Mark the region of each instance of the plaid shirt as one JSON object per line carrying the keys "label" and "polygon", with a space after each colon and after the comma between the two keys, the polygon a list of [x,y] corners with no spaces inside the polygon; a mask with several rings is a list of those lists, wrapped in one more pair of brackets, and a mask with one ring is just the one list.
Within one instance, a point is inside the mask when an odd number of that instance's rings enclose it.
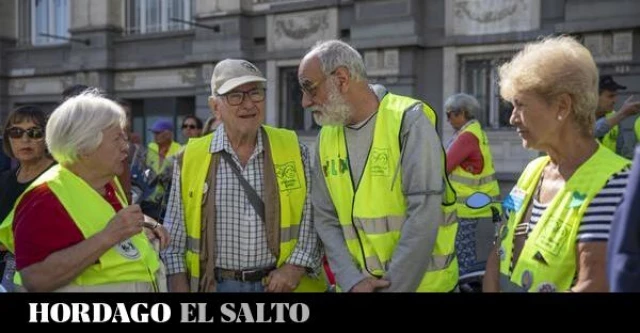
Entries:
{"label": "plaid shirt", "polygon": [[[217,173],[215,194],[216,210],[216,243],[217,247],[216,266],[225,269],[242,270],[275,266],[277,260],[268,249],[264,224],[253,208],[233,171],[224,159],[221,158]],[[171,191],[164,223],[170,234],[170,246],[162,252],[162,258],[167,267],[167,275],[185,272],[186,233],[181,195],[180,168],[174,166]],[[312,221],[311,190],[309,156],[307,147],[300,144],[303,165],[307,182],[307,192],[297,244],[291,256],[287,259],[287,263],[304,267],[316,273],[321,269],[322,248]],[[232,148],[222,125],[220,125],[211,143],[210,153],[225,151],[229,153],[242,172],[243,176],[263,199],[263,176],[264,154],[262,136],[258,134],[256,147],[246,166],[242,168],[236,154]]]}

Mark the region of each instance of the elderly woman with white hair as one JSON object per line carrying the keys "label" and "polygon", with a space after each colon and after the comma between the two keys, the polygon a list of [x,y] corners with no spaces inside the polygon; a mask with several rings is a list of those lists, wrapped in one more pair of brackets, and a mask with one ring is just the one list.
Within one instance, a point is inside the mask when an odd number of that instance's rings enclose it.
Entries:
{"label": "elderly woman with white hair", "polygon": [[[0,240],[15,252],[17,273],[15,281],[22,291],[41,292],[55,291],[112,292],[153,292],[162,288],[156,275],[161,272],[162,264],[152,243],[142,230],[146,225],[165,247],[168,241],[167,231],[156,222],[147,220],[137,205],[127,206],[126,197],[116,177],[123,171],[123,162],[127,157],[128,146],[125,132],[126,114],[118,104],[90,91],[68,99],[53,112],[46,128],[46,142],[52,155],[59,163],[33,182],[25,191],[10,214],[12,223],[5,223],[0,230]],[[46,219],[42,219],[42,211],[47,213]]]}
{"label": "elderly woman with white hair", "polygon": [[486,264],[486,260],[492,247],[492,241],[495,230],[493,222],[495,215],[499,216],[501,209],[499,204],[493,204],[477,209],[468,208],[465,204],[466,200],[474,193],[479,192],[489,195],[497,202],[500,194],[500,189],[495,174],[489,141],[479,122],[474,116],[480,112],[480,106],[475,97],[462,93],[451,95],[445,102],[445,109],[448,121],[455,131],[451,141],[447,148],[447,172],[449,179],[457,194],[457,212],[459,224],[456,240],[456,249],[459,265],[459,289],[463,292],[479,292],[482,288],[482,280]]}
{"label": "elderly woman with white hair", "polygon": [[541,151],[546,155],[531,161],[503,204],[508,220],[500,230],[495,249],[488,261],[484,284],[484,291],[531,292],[606,292],[608,288],[605,266],[609,232],[614,213],[621,200],[627,180],[630,162],[599,144],[593,137],[594,111],[598,102],[598,70],[590,52],[572,37],[561,36],[548,38],[528,44],[509,62],[500,68],[500,90],[502,97],[514,105],[509,123],[515,126],[525,148]]}

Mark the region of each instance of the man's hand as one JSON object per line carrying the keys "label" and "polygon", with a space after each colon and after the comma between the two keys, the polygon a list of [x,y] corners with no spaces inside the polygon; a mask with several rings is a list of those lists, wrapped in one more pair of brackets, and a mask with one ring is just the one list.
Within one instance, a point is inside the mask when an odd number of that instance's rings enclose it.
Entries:
{"label": "man's hand", "polygon": [[386,280],[373,278],[374,277],[369,277],[364,279],[351,288],[350,292],[373,292],[377,289],[388,287],[390,284],[390,282]]}
{"label": "man's hand", "polygon": [[631,100],[635,97],[633,95],[626,99],[619,112],[624,115],[625,118],[640,113],[640,101],[633,101]]}
{"label": "man's hand", "polygon": [[172,274],[167,276],[168,282],[168,286],[169,292],[190,292],[189,285],[187,273],[182,273]]}
{"label": "man's hand", "polygon": [[289,264],[285,264],[277,269],[270,272],[266,279],[265,283],[267,292],[292,292],[298,285],[305,272],[305,268]]}

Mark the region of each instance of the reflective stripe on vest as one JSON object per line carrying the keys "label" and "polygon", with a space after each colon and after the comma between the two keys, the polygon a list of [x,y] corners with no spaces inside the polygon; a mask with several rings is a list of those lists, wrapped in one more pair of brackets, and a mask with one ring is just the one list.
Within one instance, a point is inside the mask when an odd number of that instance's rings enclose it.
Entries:
{"label": "reflective stripe on vest", "polygon": [[[297,177],[297,181],[291,182],[285,177],[277,176],[277,182],[280,206],[280,255],[277,259],[277,267],[282,266],[291,255],[297,242],[307,189],[306,180],[297,134],[293,131],[265,126],[261,126],[267,135],[269,145],[276,173],[286,168],[287,174],[293,172]],[[202,210],[205,206],[202,203],[204,191],[208,188],[205,184],[211,161],[210,145],[216,131],[204,137],[190,140],[184,152],[181,173],[182,196],[187,234],[187,243],[186,264],[191,284],[190,291],[197,291],[200,277],[200,239]],[[295,291],[317,292],[326,291],[326,282],[322,278],[312,279],[306,274]]]}
{"label": "reflective stripe on vest", "polygon": [[[319,142],[320,162],[329,193],[336,209],[349,251],[363,273],[380,276],[384,273],[400,238],[400,232],[406,217],[406,202],[402,191],[401,176],[402,170],[395,169],[400,158],[400,147],[398,140],[404,112],[420,105],[429,120],[435,124],[435,112],[425,104],[413,99],[388,93],[381,101],[377,115],[371,148],[357,190],[353,188],[349,166],[343,127],[325,126],[321,129]],[[443,201],[449,205],[442,205],[442,215],[425,217],[436,219],[439,225],[438,235],[430,259],[429,267],[426,271],[417,291],[450,291],[456,286],[458,275],[458,267],[455,255],[455,238],[457,231],[457,224],[455,210],[455,193],[447,181]],[[444,165],[444,150],[441,155]]]}
{"label": "reflective stripe on vest", "polygon": [[544,168],[550,161],[548,156],[537,158],[528,165],[510,195],[513,202],[519,202],[519,206],[505,204],[505,208],[510,210],[509,219],[505,227],[501,228],[500,235],[501,243],[499,256],[500,260],[500,274],[507,278],[510,282],[506,284],[503,277],[500,288],[505,291],[513,289],[514,284],[529,292],[542,291],[567,291],[572,285],[576,271],[576,242],[578,229],[586,209],[594,198],[601,190],[611,176],[629,165],[629,161],[617,155],[600,144],[596,153],[580,166],[550,202],[526,241],[512,272],[510,270],[513,252],[514,229],[525,216],[527,207],[536,188]]}
{"label": "reflective stripe on vest", "polygon": [[494,174],[489,175],[478,179],[467,178],[463,176],[451,174],[450,176],[449,174],[449,180],[453,182],[460,183],[469,186],[479,186],[487,184],[496,181]]}
{"label": "reflective stripe on vest", "polygon": [[[456,254],[449,254],[451,255],[430,256],[426,271],[429,272],[435,272],[447,269],[453,263],[456,258]],[[377,256],[367,256],[366,259],[367,267],[372,270],[377,271],[386,271],[388,268],[388,261],[381,263]]]}
{"label": "reflective stripe on vest", "polygon": [[[86,240],[105,229],[116,213],[112,206],[97,192],[83,180],[67,169],[59,165],[55,165],[40,176],[21,194],[0,231],[2,242],[6,244],[11,252],[15,251],[12,227],[15,210],[24,196],[36,187],[45,183],[62,205],[83,235]],[[146,282],[155,283],[155,273],[159,268],[159,258],[145,234],[141,232],[127,240],[115,245],[100,256],[97,263],[90,265],[80,274],[72,280],[71,285],[82,286],[89,286],[127,282]],[[115,177],[113,181],[116,188],[116,195],[123,208],[127,206],[126,198],[118,181]],[[15,282],[21,284],[20,278],[17,273]]]}

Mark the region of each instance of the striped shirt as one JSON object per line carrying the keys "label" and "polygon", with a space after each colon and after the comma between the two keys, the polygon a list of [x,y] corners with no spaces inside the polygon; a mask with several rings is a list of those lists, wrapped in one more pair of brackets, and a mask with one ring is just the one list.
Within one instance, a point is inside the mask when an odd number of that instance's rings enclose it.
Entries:
{"label": "striped shirt", "polygon": [[[268,249],[264,224],[247,198],[240,183],[225,159],[220,159],[217,173],[215,194],[216,210],[216,267],[235,270],[243,270],[275,266],[277,260]],[[170,246],[162,252],[162,258],[167,267],[167,274],[174,274],[186,271],[184,260],[186,248],[186,234],[181,194],[180,167],[174,167],[171,191],[164,223],[170,234]],[[312,222],[312,209],[310,201],[310,170],[308,149],[301,143],[300,148],[307,186],[307,192],[297,244],[287,263],[308,268],[317,272],[321,267],[322,248]],[[246,166],[243,168],[224,131],[224,126],[220,124],[211,143],[210,153],[228,152],[240,170],[242,175],[264,200],[263,178],[264,154],[262,135],[258,135],[256,147]]]}

